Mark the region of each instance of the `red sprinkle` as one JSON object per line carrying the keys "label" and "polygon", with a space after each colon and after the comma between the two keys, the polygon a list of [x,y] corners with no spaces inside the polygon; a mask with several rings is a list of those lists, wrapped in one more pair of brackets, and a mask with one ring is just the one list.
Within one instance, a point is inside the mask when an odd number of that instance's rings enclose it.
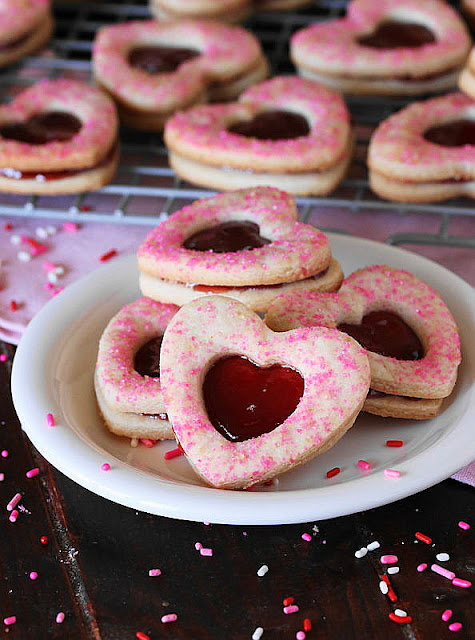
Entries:
{"label": "red sprinkle", "polygon": [[114,249],[113,249],[100,256],[99,260],[102,262],[106,261],[112,258],[117,255],[117,251]]}
{"label": "red sprinkle", "polygon": [[294,597],[290,596],[283,599],[283,605],[286,606],[292,605],[295,601]]}
{"label": "red sprinkle", "polygon": [[415,534],[415,538],[425,543],[426,544],[432,544],[432,538],[420,532],[416,532]]}
{"label": "red sprinkle", "polygon": [[386,446],[391,447],[400,447],[404,444],[402,440],[387,440],[386,442]]}
{"label": "red sprinkle", "polygon": [[4,230],[6,231],[10,231],[13,227],[11,223],[5,223],[4,226]]}
{"label": "red sprinkle", "polygon": [[18,304],[15,300],[11,300],[9,306],[11,311],[17,311],[18,309]]}
{"label": "red sprinkle", "polygon": [[309,632],[311,630],[312,626],[311,620],[309,618],[305,618],[303,621],[303,629],[305,632]]}
{"label": "red sprinkle", "polygon": [[177,448],[167,451],[164,454],[164,458],[165,460],[169,460],[182,455],[183,451],[179,448],[177,446]]}
{"label": "red sprinkle", "polygon": [[148,448],[152,448],[155,445],[157,441],[155,440],[145,438],[141,438],[139,442]]}
{"label": "red sprinkle", "polygon": [[402,624],[407,623],[411,623],[412,621],[412,617],[410,616],[399,616],[394,613],[394,612],[390,612],[388,618],[394,622],[396,622]]}
{"label": "red sprinkle", "polygon": [[150,640],[150,636],[140,631],[136,633],[136,636],[137,640]]}
{"label": "red sprinkle", "polygon": [[386,575],[382,575],[381,577],[380,575],[380,580],[385,583],[388,587],[388,590],[387,595],[391,602],[395,602],[399,599],[398,598],[394,590],[393,589],[389,579]]}
{"label": "red sprinkle", "polygon": [[335,467],[326,472],[326,477],[329,478],[333,477],[335,476],[341,472],[341,468],[337,467]]}
{"label": "red sprinkle", "polygon": [[40,539],[40,543],[44,545],[48,544],[49,540],[50,539],[46,536],[41,536]]}

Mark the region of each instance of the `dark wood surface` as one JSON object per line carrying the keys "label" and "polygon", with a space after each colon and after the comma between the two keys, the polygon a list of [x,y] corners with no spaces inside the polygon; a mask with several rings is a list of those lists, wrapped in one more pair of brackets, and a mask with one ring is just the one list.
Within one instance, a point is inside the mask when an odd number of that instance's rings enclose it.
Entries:
{"label": "dark wood surface", "polygon": [[[0,464],[4,479],[0,484],[4,506],[0,560],[0,619],[16,615],[16,624],[0,627],[4,636],[12,639],[123,640],[133,639],[248,640],[259,626],[263,628],[262,640],[292,640],[308,617],[313,625],[306,635],[308,640],[475,639],[475,588],[462,589],[429,569],[420,574],[416,568],[422,561],[431,566],[437,553],[446,552],[451,556],[446,566],[465,579],[475,581],[475,489],[450,479],[407,499],[377,509],[326,521],[280,526],[227,526],[181,521],[139,513],[96,496],[57,472],[35,451],[22,431],[10,399],[9,384],[13,347],[0,342],[0,352],[8,354],[8,361],[0,363],[2,397],[0,423],[0,449],[9,452]],[[394,604],[380,591],[379,582],[384,569],[379,559],[382,553],[396,553],[400,572],[389,577],[399,600]],[[16,492],[21,492],[23,508],[15,524],[9,521],[6,505]],[[411,624],[396,624],[387,617],[397,607],[406,610],[413,620]],[[452,621],[462,622],[461,631],[450,631],[440,614],[447,608],[453,611]],[[382,547],[358,560],[354,551],[376,539]],[[293,597],[300,610],[295,614],[283,614],[283,598]],[[414,532],[422,531],[433,538],[432,546],[414,540]],[[214,550],[211,557],[201,556],[195,548],[196,541]],[[25,472],[36,466],[41,470],[36,478],[26,479]],[[177,621],[166,624],[160,621],[168,613],[177,613]],[[151,578],[148,573],[151,568],[161,568],[162,575]],[[256,572],[264,563],[270,570],[260,578]],[[460,519],[473,525],[468,531],[457,526]],[[304,531],[313,534],[309,543],[300,538]],[[65,612],[64,623],[56,623],[57,612]],[[41,536],[48,536],[48,544],[42,544]],[[39,575],[35,581],[29,577],[33,571]]]}

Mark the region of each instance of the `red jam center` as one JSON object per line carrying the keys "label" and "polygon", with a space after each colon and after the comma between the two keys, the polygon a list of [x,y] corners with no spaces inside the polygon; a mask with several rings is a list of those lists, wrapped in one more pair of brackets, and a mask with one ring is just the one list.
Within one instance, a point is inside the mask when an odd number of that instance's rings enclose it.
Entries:
{"label": "red jam center", "polygon": [[251,221],[228,221],[200,231],[189,237],[183,244],[186,249],[198,251],[211,251],[215,253],[229,253],[255,249],[271,243],[271,241],[261,236],[259,226],[255,223]]}
{"label": "red jam center", "polygon": [[228,131],[243,136],[256,138],[262,140],[275,140],[292,139],[308,135],[310,128],[307,119],[299,114],[282,110],[269,110],[256,115],[252,120],[237,122],[228,127]]}
{"label": "red jam center", "polygon": [[475,120],[465,119],[460,119],[443,124],[431,127],[424,132],[424,138],[428,141],[438,145],[449,147],[454,147],[468,145],[475,145]]}
{"label": "red jam center", "polygon": [[14,140],[33,145],[40,145],[55,141],[63,142],[68,141],[81,130],[82,124],[80,120],[71,113],[59,111],[52,111],[37,114],[22,122],[16,122],[5,124],[0,127],[0,136],[5,139]]}
{"label": "red jam center", "polygon": [[156,378],[160,378],[160,352],[163,336],[160,336],[153,338],[139,348],[134,357],[134,369],[141,375]]}
{"label": "red jam center", "polygon": [[424,355],[423,347],[419,339],[412,329],[398,316],[392,312],[382,311],[373,311],[363,317],[361,324],[340,323],[338,329],[350,335],[362,345],[366,350],[400,360],[420,360]]}
{"label": "red jam center", "polygon": [[381,22],[371,34],[359,37],[357,40],[360,45],[378,49],[392,49],[406,47],[419,47],[430,43],[434,43],[436,39],[432,31],[421,24],[405,22],[401,22],[394,20],[386,20]]}
{"label": "red jam center", "polygon": [[139,68],[148,73],[153,74],[173,72],[183,63],[200,55],[200,52],[195,49],[163,46],[147,46],[135,47],[129,52],[128,61],[131,66],[135,68]]}
{"label": "red jam center", "polygon": [[217,431],[228,440],[234,442],[241,442],[270,432],[285,421],[295,410],[304,392],[304,381],[300,373],[289,367],[277,364],[265,368],[261,368],[242,356],[230,356],[218,360],[207,372],[203,385],[203,394],[205,405],[210,421]]}

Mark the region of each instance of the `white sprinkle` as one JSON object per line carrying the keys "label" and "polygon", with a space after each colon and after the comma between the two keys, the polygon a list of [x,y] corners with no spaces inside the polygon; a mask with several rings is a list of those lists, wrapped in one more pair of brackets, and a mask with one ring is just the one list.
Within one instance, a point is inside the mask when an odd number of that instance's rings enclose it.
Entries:
{"label": "white sprinkle", "polygon": [[441,552],[436,555],[436,559],[439,561],[444,562],[449,560],[450,558],[449,554],[447,553]]}
{"label": "white sprinkle", "polygon": [[366,547],[368,551],[372,551],[377,549],[380,548],[380,544],[378,541],[374,541],[370,543],[366,546]]}
{"label": "white sprinkle", "polygon": [[10,240],[11,244],[18,246],[21,242],[21,239],[20,235],[16,234],[12,234],[10,237]]}
{"label": "white sprinkle", "polygon": [[32,202],[28,202],[24,204],[24,209],[29,210],[33,210],[34,208],[34,206]]}
{"label": "white sprinkle", "polygon": [[48,234],[45,228],[43,227],[37,227],[35,231],[37,237],[38,237],[41,239],[46,239],[48,236]]}
{"label": "white sprinkle", "polygon": [[75,214],[79,212],[79,210],[77,206],[75,205],[73,205],[69,207],[69,213]]}
{"label": "white sprinkle", "polygon": [[17,258],[22,262],[27,262],[31,261],[31,256],[29,252],[25,251],[19,251],[17,255]]}
{"label": "white sprinkle", "polygon": [[368,552],[368,549],[365,547],[363,547],[358,550],[354,554],[356,558],[361,558],[365,556]]}
{"label": "white sprinkle", "polygon": [[252,640],[260,640],[264,632],[264,629],[261,627],[257,627],[252,635]]}
{"label": "white sprinkle", "polygon": [[122,209],[116,209],[115,211],[114,209],[114,214],[116,217],[120,217],[123,216],[124,212]]}
{"label": "white sprinkle", "polygon": [[57,228],[53,225],[48,225],[46,228],[48,235],[55,235],[57,232]]}
{"label": "white sprinkle", "polygon": [[379,583],[379,587],[382,594],[386,595],[388,592],[389,588],[387,583],[383,581],[380,581]]}
{"label": "white sprinkle", "polygon": [[394,612],[398,617],[405,617],[407,616],[407,612],[401,609],[395,609]]}
{"label": "white sprinkle", "polygon": [[268,571],[269,570],[268,566],[264,564],[258,569],[257,574],[257,575],[261,577],[265,575]]}
{"label": "white sprinkle", "polygon": [[59,276],[60,276],[64,275],[65,271],[65,270],[64,266],[61,265],[57,265],[54,270],[54,274],[55,273]]}
{"label": "white sprinkle", "polygon": [[399,567],[395,566],[394,567],[390,567],[387,569],[387,573],[393,575],[391,574],[395,574],[399,573],[400,570]]}
{"label": "white sprinkle", "polygon": [[35,175],[35,181],[40,182],[44,182],[46,181],[46,177],[42,174],[39,174]]}
{"label": "white sprinkle", "polygon": [[58,277],[55,271],[49,271],[47,275],[47,278],[49,282],[53,284],[57,284],[58,280]]}

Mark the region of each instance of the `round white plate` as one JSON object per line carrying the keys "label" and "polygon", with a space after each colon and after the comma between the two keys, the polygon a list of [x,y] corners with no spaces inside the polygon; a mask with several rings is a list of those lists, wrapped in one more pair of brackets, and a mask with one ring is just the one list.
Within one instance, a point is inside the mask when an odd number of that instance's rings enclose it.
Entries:
{"label": "round white plate", "polygon": [[[389,503],[422,490],[448,477],[475,458],[473,423],[475,416],[475,339],[475,290],[460,278],[429,260],[399,249],[370,241],[329,234],[334,256],[341,261],[345,275],[363,266],[383,263],[412,272],[440,292],[457,320],[462,339],[463,359],[456,388],[444,412],[434,419],[424,422],[388,419],[361,414],[355,424],[333,449],[295,470],[281,476],[272,486],[248,491],[225,491],[204,486],[183,456],[166,461],[163,454],[176,446],[169,440],[152,448],[130,446],[130,440],[111,435],[103,425],[96,406],[93,384],[93,377],[98,341],[105,326],[120,307],[140,296],[135,256],[119,259],[78,280],[49,302],[30,323],[18,347],[13,365],[12,386],[14,404],[22,425],[34,445],[49,462],[77,483],[110,500],[146,512],[182,519],[232,524],[273,524],[303,522],[340,516]],[[400,470],[401,478],[389,479],[384,474],[386,467]],[[387,439],[404,440],[402,449],[384,446]],[[372,469],[364,473],[356,464],[359,458],[372,464]],[[337,465],[342,471],[331,479],[326,478],[326,472]],[[54,414],[56,426],[47,427],[46,413]],[[112,466],[108,472],[100,468],[105,461]]]}

